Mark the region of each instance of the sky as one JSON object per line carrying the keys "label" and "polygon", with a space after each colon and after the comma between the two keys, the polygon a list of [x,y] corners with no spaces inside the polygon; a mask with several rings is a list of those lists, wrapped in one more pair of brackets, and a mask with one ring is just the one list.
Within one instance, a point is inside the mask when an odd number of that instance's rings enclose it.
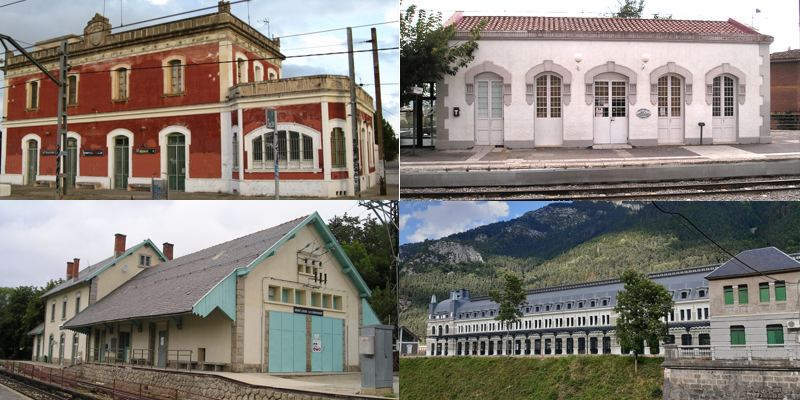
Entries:
{"label": "sky", "polygon": [[436,239],[491,223],[513,219],[521,216],[526,213],[546,206],[550,202],[532,201],[512,201],[508,202],[498,201],[407,201],[400,201],[400,244],[413,243],[423,241],[427,239]]}
{"label": "sky", "polygon": [[[769,48],[771,52],[785,51],[790,47],[794,49],[800,48],[798,0],[645,0],[644,17],[651,18],[656,13],[662,16],[672,15],[673,19],[725,20],[732,18],[748,25],[753,24],[758,31],[776,38]],[[482,0],[403,0],[401,6],[402,10],[413,4],[422,9],[440,11],[445,22],[455,11],[464,11],[465,15],[528,15],[553,16],[602,17],[619,8],[617,0],[564,0],[556,2],[508,0],[494,0],[488,3]],[[756,8],[762,12],[755,13]]]}
{"label": "sky", "polygon": [[[216,5],[217,0],[27,0],[21,3],[0,8],[0,33],[13,37],[25,46],[43,40],[69,34],[82,34],[85,26],[95,13],[102,13],[105,1],[105,13],[113,26],[119,26],[120,22],[129,23]],[[282,1],[252,0],[249,3],[232,4],[232,13],[266,35],[278,37],[310,32],[399,20],[398,2],[394,0],[320,0]],[[399,50],[379,51],[384,117],[399,133]],[[281,50],[285,56],[343,51],[348,50],[346,29],[332,32],[281,38]],[[323,74],[349,75],[347,54],[333,56],[290,58],[283,62],[283,77]],[[374,97],[374,78],[371,52],[355,54],[356,82],[365,84],[364,89]],[[399,23],[376,25],[379,48],[399,46]],[[371,43],[362,43],[370,38],[370,26],[352,29],[356,50],[371,49]],[[171,18],[180,19],[211,13],[213,9],[192,14]],[[132,27],[137,28],[170,21],[166,19]],[[0,115],[2,115],[2,91],[0,91]],[[11,0],[0,0],[0,5],[11,3]]]}
{"label": "sky", "polygon": [[147,202],[117,201],[7,201],[0,203],[0,287],[15,287],[21,285],[43,286],[48,280],[66,277],[66,262],[79,257],[82,269],[113,254],[115,232],[125,234],[128,247],[149,238],[160,248],[165,241],[174,244],[174,257],[178,257],[318,211],[326,222],[333,217],[346,213],[364,218],[373,215],[369,210],[359,207],[357,201],[309,201],[297,200],[293,201],[171,201]]}

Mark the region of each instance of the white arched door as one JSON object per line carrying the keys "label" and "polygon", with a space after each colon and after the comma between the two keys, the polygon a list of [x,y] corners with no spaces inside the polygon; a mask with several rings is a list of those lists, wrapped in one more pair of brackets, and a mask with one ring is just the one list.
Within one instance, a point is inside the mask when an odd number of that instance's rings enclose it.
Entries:
{"label": "white arched door", "polygon": [[714,78],[712,89],[712,135],[714,143],[735,143],[737,138],[737,126],[736,83],[735,78],[727,75],[722,75]]}
{"label": "white arched door", "polygon": [[628,130],[627,83],[626,77],[609,74],[600,74],[594,81],[594,144],[627,144]]}
{"label": "white arched door", "polygon": [[536,100],[534,118],[534,128],[535,142],[536,146],[561,146],[563,143],[562,94],[562,81],[560,77],[554,74],[544,74],[537,77],[535,81]]}
{"label": "white arched door", "polygon": [[657,89],[658,91],[658,144],[683,144],[684,140],[684,96],[683,83],[680,77],[673,75],[664,75],[658,79]]}
{"label": "white arched door", "polygon": [[499,146],[503,145],[504,134],[503,101],[503,82],[502,78],[492,73],[483,73],[475,77],[476,96],[475,115],[475,145],[490,145]]}

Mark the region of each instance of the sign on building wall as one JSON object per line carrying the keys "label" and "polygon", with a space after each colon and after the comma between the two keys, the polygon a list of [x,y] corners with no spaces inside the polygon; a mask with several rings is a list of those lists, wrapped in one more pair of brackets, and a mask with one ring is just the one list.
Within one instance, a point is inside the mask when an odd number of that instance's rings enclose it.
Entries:
{"label": "sign on building wall", "polygon": [[295,307],[294,306],[293,311],[295,314],[299,314],[317,316],[323,316],[323,312],[322,310],[312,309],[301,307]]}
{"label": "sign on building wall", "polygon": [[314,334],[314,337],[312,341],[312,352],[317,353],[323,352],[322,351],[322,342],[319,334]]}
{"label": "sign on building wall", "polygon": [[645,108],[642,108],[636,111],[636,116],[643,119],[647,118],[651,116],[651,112],[650,110]]}

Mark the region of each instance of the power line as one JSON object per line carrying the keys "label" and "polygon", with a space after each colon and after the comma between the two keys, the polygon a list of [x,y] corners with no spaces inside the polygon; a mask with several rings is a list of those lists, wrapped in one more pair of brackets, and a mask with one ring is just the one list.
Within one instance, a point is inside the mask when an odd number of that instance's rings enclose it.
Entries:
{"label": "power line", "polygon": [[779,280],[750,266],[715,241],[698,227],[689,219],[680,212],[665,210],[660,207],[655,201],[651,201],[651,204],[660,212],[671,215],[676,215],[686,222],[706,239],[722,251],[740,263],[747,268],[758,274],[775,281]]}
{"label": "power line", "polygon": [[[341,51],[337,52],[319,53],[288,56],[284,58],[298,58],[336,55],[349,54],[349,51]],[[238,62],[238,60],[231,60],[229,61],[216,61],[200,63],[193,63],[181,64],[182,67],[225,64]],[[156,69],[171,68],[172,65],[161,66],[141,67],[134,67],[127,69],[128,71],[139,70],[149,70]],[[118,70],[106,69],[108,70],[103,70],[85,71],[80,73],[81,75],[86,74],[92,74],[113,72]],[[267,58],[256,58],[250,59],[247,61],[268,61],[282,59],[279,57],[269,57]],[[387,51],[398,50],[400,47],[390,47],[386,48],[379,48],[378,51]],[[353,53],[358,53],[371,52],[371,49],[366,49],[362,50],[354,50]],[[25,83],[42,81],[45,78],[35,79],[36,80],[25,81]],[[17,85],[10,85],[8,86],[0,87],[0,89],[12,88]]]}
{"label": "power line", "polygon": [[13,2],[1,5],[0,4],[0,8],[6,7],[9,6],[27,1],[28,0],[18,0]]}
{"label": "power line", "polygon": [[[335,31],[346,30],[348,27],[341,28],[336,28],[324,30],[309,32],[293,34],[289,35],[279,36],[278,39],[281,39],[291,37],[309,35],[321,33],[331,32]],[[400,22],[397,20],[393,20],[391,21],[383,21],[385,22],[367,24],[349,27],[355,29],[356,28],[368,27],[381,25]]]}

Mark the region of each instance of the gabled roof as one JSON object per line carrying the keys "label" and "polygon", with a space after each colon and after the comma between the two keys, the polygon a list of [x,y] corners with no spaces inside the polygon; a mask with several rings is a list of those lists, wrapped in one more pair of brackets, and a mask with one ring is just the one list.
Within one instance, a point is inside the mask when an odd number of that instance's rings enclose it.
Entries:
{"label": "gabled roof", "polygon": [[41,295],[42,299],[82,283],[87,282],[92,278],[98,275],[115,264],[120,260],[128,256],[142,247],[146,245],[151,247],[163,261],[167,259],[158,248],[150,239],[147,239],[128,249],[118,257],[111,256],[99,262],[89,266],[80,271],[77,277],[66,281]]}
{"label": "gabled roof", "polygon": [[477,27],[483,19],[487,24],[481,32],[490,37],[497,33],[545,33],[626,35],[631,36],[642,35],[655,38],[686,39],[704,39],[723,40],[730,38],[749,39],[753,41],[772,41],[771,37],[761,34],[756,30],[733,19],[725,21],[663,19],[606,18],[525,16],[465,16],[458,11],[448,20],[447,24],[454,24],[457,32],[467,32]]}
{"label": "gabled roof", "polygon": [[[723,279],[736,277],[751,276],[781,272],[795,271],[800,270],[800,262],[775,247],[766,247],[757,249],[747,250],[740,253],[735,257],[726,262],[705,277],[708,280]],[[743,265],[740,260],[748,265]]]}
{"label": "gabled roof", "polygon": [[235,277],[248,274],[258,263],[273,255],[287,241],[294,237],[300,229],[311,223],[316,227],[332,252],[339,260],[345,273],[351,278],[363,297],[371,296],[370,291],[320,216],[316,213],[174,259],[142,272],[99,301],[95,303],[64,324],[64,328],[76,329],[104,322],[193,313],[205,317],[218,307],[235,321]]}

